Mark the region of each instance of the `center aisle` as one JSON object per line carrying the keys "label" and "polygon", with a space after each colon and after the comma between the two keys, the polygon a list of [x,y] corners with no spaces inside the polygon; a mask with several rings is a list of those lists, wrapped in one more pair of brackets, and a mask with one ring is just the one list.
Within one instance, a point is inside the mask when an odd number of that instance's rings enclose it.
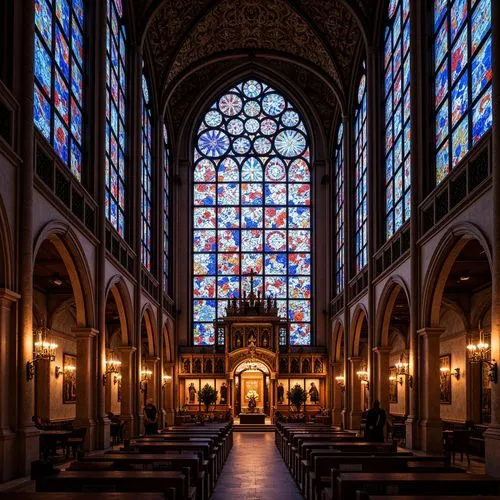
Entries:
{"label": "center aisle", "polygon": [[274,432],[259,432],[243,433],[237,432],[233,434],[234,442],[233,447],[223,469],[212,496],[212,500],[228,500],[232,499],[245,500],[300,500],[304,498],[295,484],[274,443]]}

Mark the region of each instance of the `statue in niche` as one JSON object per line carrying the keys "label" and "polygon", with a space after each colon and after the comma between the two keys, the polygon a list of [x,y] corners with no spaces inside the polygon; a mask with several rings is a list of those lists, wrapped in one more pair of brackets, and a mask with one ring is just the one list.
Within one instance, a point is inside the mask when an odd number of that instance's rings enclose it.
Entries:
{"label": "statue in niche", "polygon": [[189,395],[189,403],[191,404],[195,404],[195,399],[197,391],[196,390],[194,383],[192,382],[189,387],[188,389]]}
{"label": "statue in niche", "polygon": [[262,345],[265,349],[266,348],[269,346],[269,336],[267,332],[268,331],[265,331],[262,336]]}
{"label": "statue in niche", "polygon": [[296,374],[300,373],[300,370],[299,363],[298,359],[292,359],[291,362],[291,367],[290,371],[292,374]]}
{"label": "statue in niche", "polygon": [[287,358],[281,358],[279,364],[279,372],[282,373],[287,373],[288,371],[288,362]]}
{"label": "statue in niche", "polygon": [[190,373],[191,364],[189,359],[185,359],[183,363],[183,373]]}
{"label": "statue in niche", "polygon": [[225,382],[223,382],[220,388],[220,404],[227,404],[227,391],[228,389]]}
{"label": "statue in niche", "polygon": [[311,373],[311,365],[310,360],[306,358],[306,359],[303,360],[302,367],[302,373]]}
{"label": "statue in niche", "polygon": [[319,392],[314,382],[311,382],[309,392],[308,390],[309,397],[311,402],[315,404],[319,401]]}
{"label": "statue in niche", "polygon": [[197,358],[199,359],[195,359],[193,363],[193,373],[200,373],[202,372],[201,367],[201,359]]}
{"label": "statue in niche", "polygon": [[215,373],[224,373],[224,360],[220,358],[217,358],[215,362]]}
{"label": "statue in niche", "polygon": [[207,373],[212,373],[213,370],[212,361],[213,360],[209,359],[205,361],[205,368],[204,372]]}
{"label": "statue in niche", "polygon": [[282,383],[280,382],[277,388],[277,399],[280,404],[284,403],[284,387]]}
{"label": "statue in niche", "polygon": [[236,333],[235,340],[235,344],[237,348],[243,347],[242,346],[242,338],[240,333]]}
{"label": "statue in niche", "polygon": [[314,363],[314,373],[322,373],[323,369],[322,365],[322,361],[320,359],[316,359]]}
{"label": "statue in niche", "polygon": [[253,330],[251,330],[248,337],[248,345],[255,345],[257,339]]}

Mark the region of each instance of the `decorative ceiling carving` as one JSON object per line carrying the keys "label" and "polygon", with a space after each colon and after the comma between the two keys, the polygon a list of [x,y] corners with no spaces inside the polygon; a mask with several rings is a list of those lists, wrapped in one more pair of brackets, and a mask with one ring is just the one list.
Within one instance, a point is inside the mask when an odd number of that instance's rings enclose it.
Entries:
{"label": "decorative ceiling carving", "polygon": [[338,64],[342,73],[343,84],[349,81],[356,49],[361,39],[361,33],[358,22],[350,10],[346,9],[338,0],[323,1],[313,0],[296,0],[295,3],[309,18],[320,32],[331,48],[332,53]]}
{"label": "decorative ceiling carving", "polygon": [[167,84],[192,64],[199,60],[218,53],[234,50],[262,49],[279,51],[311,62],[324,71],[341,87],[341,81],[330,56],[323,44],[303,18],[283,0],[223,0],[200,21],[184,41],[168,71]]}

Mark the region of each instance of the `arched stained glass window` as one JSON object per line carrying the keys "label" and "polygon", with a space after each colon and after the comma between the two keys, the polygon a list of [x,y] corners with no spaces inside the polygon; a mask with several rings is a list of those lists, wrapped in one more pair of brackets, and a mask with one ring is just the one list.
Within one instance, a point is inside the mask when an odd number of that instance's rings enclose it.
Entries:
{"label": "arched stained glass window", "polygon": [[247,80],[232,88],[214,102],[199,125],[194,154],[193,197],[193,340],[196,345],[215,343],[213,321],[225,313],[228,298],[237,297],[250,290],[250,273],[255,272],[254,285],[265,295],[277,298],[280,315],[290,320],[290,340],[292,344],[310,344],[311,318],[311,215],[310,154],[307,131],[300,115],[290,102],[267,84],[254,80]]}
{"label": "arched stained glass window", "polygon": [[355,197],[354,204],[355,226],[355,273],[361,271],[367,263],[367,228],[368,212],[367,189],[367,99],[366,76],[363,74],[360,80],[357,97],[357,105],[355,111],[355,128],[354,132],[355,158]]}
{"label": "arched stained glass window", "polygon": [[43,136],[50,142],[60,159],[67,165],[78,180],[82,177],[83,116],[85,52],[84,48],[85,8],[83,0],[35,0],[34,70],[35,75],[34,90],[34,123]]}
{"label": "arched stained glass window", "polygon": [[123,18],[124,14],[121,0],[107,0],[106,51],[106,129],[105,134],[106,168],[105,212],[107,219],[123,238],[126,232],[125,223],[126,197],[127,180],[125,160],[126,144],[126,102],[127,94],[126,77],[126,31]]}
{"label": "arched stained glass window", "polygon": [[170,261],[170,212],[171,208],[170,181],[170,170],[171,166],[170,155],[170,146],[166,127],[164,124],[163,129],[163,192],[163,289],[167,294],[169,291]]}
{"label": "arched stained glass window", "polygon": [[435,0],[434,9],[434,28],[435,112],[436,184],[440,183],[492,126],[492,71],[491,48],[491,0]]}
{"label": "arched stained glass window", "polygon": [[338,131],[334,162],[335,166],[335,224],[336,240],[335,244],[336,280],[336,294],[341,293],[344,287],[344,145],[343,147],[344,133],[343,124],[340,124]]}
{"label": "arched stained glass window", "polygon": [[144,73],[142,76],[142,109],[141,132],[141,235],[141,261],[144,267],[151,272],[152,256],[152,180],[153,176],[152,163],[152,122],[151,107],[148,83]]}
{"label": "arched stained glass window", "polygon": [[385,210],[385,233],[387,240],[410,218],[411,210],[411,125],[410,110],[411,106],[410,89],[410,0],[391,0],[389,4],[387,25],[385,33],[385,191],[386,195]]}

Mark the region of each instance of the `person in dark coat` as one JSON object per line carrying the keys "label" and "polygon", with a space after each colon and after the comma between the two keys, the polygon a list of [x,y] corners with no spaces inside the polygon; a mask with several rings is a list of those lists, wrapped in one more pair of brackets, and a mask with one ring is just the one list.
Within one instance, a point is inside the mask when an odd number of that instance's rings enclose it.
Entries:
{"label": "person in dark coat", "polygon": [[158,412],[156,407],[153,403],[152,399],[148,398],[145,405],[144,410],[144,417],[145,435],[153,435],[158,433]]}
{"label": "person in dark coat", "polygon": [[366,440],[374,442],[384,442],[384,429],[386,421],[386,412],[380,407],[380,403],[377,399],[374,403],[374,407],[367,412],[366,421]]}

